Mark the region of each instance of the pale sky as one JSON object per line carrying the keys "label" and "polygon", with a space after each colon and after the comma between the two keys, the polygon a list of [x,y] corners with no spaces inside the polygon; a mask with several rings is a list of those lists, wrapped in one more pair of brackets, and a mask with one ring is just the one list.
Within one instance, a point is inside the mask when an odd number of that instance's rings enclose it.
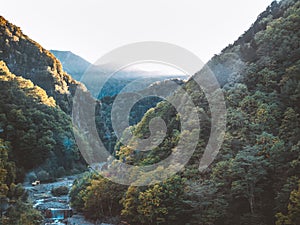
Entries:
{"label": "pale sky", "polygon": [[272,0],[163,0],[80,0],[0,0],[0,15],[21,28],[23,32],[47,49],[64,50],[69,50],[93,63],[99,58],[111,50],[126,44],[143,41],[162,41],[178,45],[196,54],[203,62],[207,62],[213,55],[218,53],[229,44],[233,42],[250,27],[260,13],[265,10]]}

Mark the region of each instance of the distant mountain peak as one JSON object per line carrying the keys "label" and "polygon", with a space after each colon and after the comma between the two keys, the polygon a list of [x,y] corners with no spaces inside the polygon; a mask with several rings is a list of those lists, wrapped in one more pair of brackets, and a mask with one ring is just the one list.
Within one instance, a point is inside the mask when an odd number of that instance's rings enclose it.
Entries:
{"label": "distant mountain peak", "polygon": [[91,63],[79,56],[70,51],[50,50],[51,53],[55,55],[55,57],[59,59],[63,66],[63,69],[69,73],[73,78],[79,81],[80,80],[82,75],[91,65]]}

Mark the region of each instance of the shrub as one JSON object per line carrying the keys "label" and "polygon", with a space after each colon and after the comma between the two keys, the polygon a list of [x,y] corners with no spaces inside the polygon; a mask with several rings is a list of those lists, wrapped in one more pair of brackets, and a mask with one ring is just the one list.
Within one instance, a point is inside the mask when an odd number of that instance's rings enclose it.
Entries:
{"label": "shrub", "polygon": [[35,172],[30,172],[27,176],[27,180],[31,183],[37,180],[37,176]]}
{"label": "shrub", "polygon": [[64,167],[59,167],[56,172],[57,177],[61,177],[65,175],[66,175],[66,171],[65,171]]}
{"label": "shrub", "polygon": [[67,186],[58,186],[60,187],[53,188],[51,191],[52,195],[57,196],[67,195],[69,192],[69,190]]}
{"label": "shrub", "polygon": [[37,173],[37,178],[41,181],[47,181],[51,178],[50,177],[49,173],[44,170],[41,170],[41,171]]}

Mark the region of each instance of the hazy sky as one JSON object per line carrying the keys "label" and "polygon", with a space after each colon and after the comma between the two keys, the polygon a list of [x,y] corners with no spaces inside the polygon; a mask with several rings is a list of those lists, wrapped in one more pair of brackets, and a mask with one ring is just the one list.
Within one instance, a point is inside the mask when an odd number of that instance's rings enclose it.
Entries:
{"label": "hazy sky", "polygon": [[162,41],[176,44],[193,52],[205,62],[239,37],[243,32],[247,30],[261,12],[273,1],[270,0],[174,0],[82,0],[0,0],[0,14],[13,23],[22,28],[23,32],[47,49],[69,50],[93,62],[109,51],[122,45],[140,41]]}

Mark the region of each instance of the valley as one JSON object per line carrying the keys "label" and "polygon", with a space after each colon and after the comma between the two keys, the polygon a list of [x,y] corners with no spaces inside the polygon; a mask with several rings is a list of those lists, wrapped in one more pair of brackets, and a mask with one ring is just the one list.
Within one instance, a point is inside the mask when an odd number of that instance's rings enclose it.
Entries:
{"label": "valley", "polygon": [[[168,73],[164,71],[150,71],[136,68],[118,71],[107,80],[102,78],[113,72],[109,66],[94,65],[70,51],[48,50],[29,37],[17,26],[0,16],[0,225],[93,225],[274,225],[300,225],[300,11],[300,0],[283,0],[272,2],[243,34],[217,54],[212,57],[204,67],[194,74]],[[132,99],[137,99],[126,116],[127,121],[117,119],[117,124],[113,124],[113,119],[123,118]],[[209,82],[210,74],[214,77],[218,87]],[[99,93],[99,83],[105,82],[104,86]],[[207,82],[205,88],[200,81]],[[118,132],[118,126],[125,129]],[[88,74],[91,79],[85,79]]]}
{"label": "valley", "polygon": [[23,183],[24,188],[28,194],[28,199],[32,204],[34,208],[40,211],[46,217],[43,222],[43,224],[48,225],[56,224],[81,225],[115,225],[113,224],[103,223],[99,221],[97,222],[86,221],[83,214],[77,213],[72,210],[70,206],[70,200],[67,192],[62,195],[56,196],[53,195],[52,190],[61,187],[67,187],[69,191],[72,187],[73,182],[83,176],[83,173],[78,175],[68,176],[57,179],[57,181],[48,183],[42,183],[38,185],[34,186],[29,182]]}

